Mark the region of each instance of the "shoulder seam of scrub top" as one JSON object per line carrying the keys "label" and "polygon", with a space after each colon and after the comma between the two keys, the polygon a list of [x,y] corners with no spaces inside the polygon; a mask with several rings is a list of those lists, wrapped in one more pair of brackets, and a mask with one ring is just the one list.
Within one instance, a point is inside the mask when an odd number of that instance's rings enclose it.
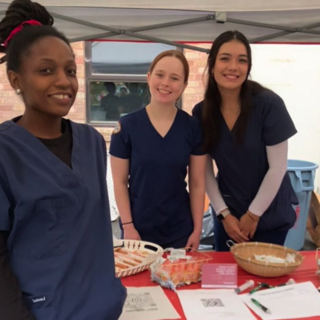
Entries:
{"label": "shoulder seam of scrub top", "polygon": [[4,131],[10,129],[10,127],[12,127],[15,123],[14,124],[13,120],[10,120],[6,121],[1,124],[0,125],[0,131]]}

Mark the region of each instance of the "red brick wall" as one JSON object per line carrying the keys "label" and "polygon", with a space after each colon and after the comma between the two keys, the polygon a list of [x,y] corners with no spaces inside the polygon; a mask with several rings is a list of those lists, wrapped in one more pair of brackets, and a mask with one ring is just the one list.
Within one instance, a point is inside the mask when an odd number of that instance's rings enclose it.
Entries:
{"label": "red brick wall", "polygon": [[22,113],[24,108],[23,107],[19,98],[11,87],[7,79],[6,71],[5,67],[6,68],[4,64],[3,64],[1,65],[0,66],[0,122],[2,122],[12,118]]}
{"label": "red brick wall", "polygon": [[[189,78],[188,85],[183,96],[183,109],[190,113],[195,104],[203,100],[203,96],[205,87],[206,75],[207,71],[206,69],[207,55],[208,54],[192,50],[184,50],[184,53],[188,61],[190,69],[190,73]],[[198,47],[206,48],[210,48],[210,44],[202,44]]]}
{"label": "red brick wall", "polygon": [[[191,50],[185,50],[185,54],[189,62],[190,68],[190,73],[188,87],[187,87],[183,96],[183,109],[190,113],[194,105],[203,99],[204,87],[204,82],[205,78],[204,73],[206,65],[207,54]],[[0,123],[20,115],[24,112],[24,106],[21,100],[11,87],[7,79],[6,72],[6,67],[4,64],[0,66]],[[79,84],[79,91],[74,105],[71,109],[68,118],[74,121],[84,123],[86,122],[85,77],[84,46],[84,42],[73,43],[72,46],[76,57],[77,67],[77,72]],[[96,127],[96,129],[102,133],[107,143],[110,141],[110,135],[112,131],[112,128],[102,127]],[[209,48],[209,45],[199,45],[199,46]]]}
{"label": "red brick wall", "polygon": [[68,115],[68,118],[74,121],[84,123],[86,122],[85,95],[85,72],[84,49],[84,42],[78,42],[71,45],[73,49],[75,54],[77,66],[77,73],[79,88],[76,100]]}

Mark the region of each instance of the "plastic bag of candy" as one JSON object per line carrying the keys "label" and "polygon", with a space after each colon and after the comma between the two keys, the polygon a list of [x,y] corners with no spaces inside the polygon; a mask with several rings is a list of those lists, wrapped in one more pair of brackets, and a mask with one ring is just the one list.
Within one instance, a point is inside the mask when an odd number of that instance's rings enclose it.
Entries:
{"label": "plastic bag of candy", "polygon": [[162,286],[171,289],[175,291],[177,287],[190,284],[195,283],[201,280],[201,274],[202,264],[207,262],[211,260],[210,256],[204,253],[197,251],[188,251],[184,249],[166,249],[163,256],[155,261],[150,267],[151,273],[151,280],[157,282]]}

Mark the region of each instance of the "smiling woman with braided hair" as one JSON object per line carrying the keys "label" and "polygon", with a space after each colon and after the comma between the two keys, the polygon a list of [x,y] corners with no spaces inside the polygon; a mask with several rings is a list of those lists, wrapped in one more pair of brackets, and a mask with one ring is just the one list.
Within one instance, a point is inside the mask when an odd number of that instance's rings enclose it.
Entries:
{"label": "smiling woman with braided hair", "polygon": [[64,118],[74,103],[78,88],[74,55],[66,37],[52,27],[53,19],[44,7],[28,0],[16,0],[11,3],[4,18],[0,23],[0,33],[1,49],[5,54],[1,62],[7,61],[7,76],[12,87],[21,98],[25,106],[25,114],[0,124],[0,320],[116,320],[120,316],[125,297],[125,290],[115,275],[110,215],[106,184],[106,157],[105,142],[102,136],[90,126],[75,123]]}

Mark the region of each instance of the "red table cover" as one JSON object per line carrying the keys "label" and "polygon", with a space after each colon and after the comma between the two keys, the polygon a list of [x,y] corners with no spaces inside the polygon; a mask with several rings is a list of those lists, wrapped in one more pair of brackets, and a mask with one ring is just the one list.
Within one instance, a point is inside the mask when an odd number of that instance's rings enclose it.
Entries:
{"label": "red table cover", "polygon": [[[317,267],[315,255],[316,251],[304,251],[300,252],[304,257],[303,263],[292,273],[286,276],[274,278],[263,278],[249,274],[238,266],[238,285],[242,284],[246,281],[252,279],[256,282],[266,282],[272,285],[276,285],[284,283],[292,278],[298,283],[307,281],[311,281],[318,288],[320,285],[320,275],[316,275]],[[123,285],[127,287],[138,287],[157,286],[158,284],[150,280],[150,271],[148,270],[138,274],[122,278]],[[230,252],[205,252],[212,257],[211,263],[235,263],[235,260]],[[186,320],[184,313],[177,294],[171,290],[163,288],[166,295],[179,314],[182,320]],[[201,283],[199,283],[181,287],[177,290],[192,289],[201,289]],[[304,319],[313,320],[319,320],[320,316],[316,317],[306,318]],[[256,315],[255,315],[257,319],[262,319]],[[170,319],[162,319],[165,320],[172,320]]]}

